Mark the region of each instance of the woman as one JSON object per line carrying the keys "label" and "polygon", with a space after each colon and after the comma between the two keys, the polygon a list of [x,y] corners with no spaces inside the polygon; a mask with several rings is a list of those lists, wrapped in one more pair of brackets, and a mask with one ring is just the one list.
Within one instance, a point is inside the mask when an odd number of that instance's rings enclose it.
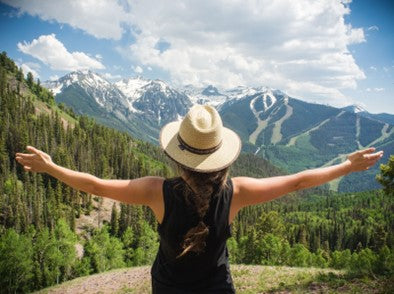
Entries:
{"label": "woman", "polygon": [[245,177],[227,178],[228,168],[238,156],[241,149],[240,139],[234,132],[222,126],[221,118],[215,109],[209,106],[195,105],[182,121],[169,123],[161,130],[160,143],[165,153],[180,166],[181,176],[174,179],[166,179],[159,177],[146,177],[129,180],[103,180],[91,175],[70,170],[53,163],[49,155],[28,145],[28,154],[16,153],[16,159],[28,171],[45,172],[74,188],[89,193],[118,200],[125,203],[147,205],[152,209],[159,224],[160,247],[151,271],[153,293],[235,293],[229,269],[226,241],[230,234],[230,225],[239,210],[244,207],[268,201],[293,191],[317,186],[349,173],[369,169],[383,155],[382,151],[374,153],[374,147],[350,154],[345,162],[333,166],[305,171],[291,175],[260,179]]}

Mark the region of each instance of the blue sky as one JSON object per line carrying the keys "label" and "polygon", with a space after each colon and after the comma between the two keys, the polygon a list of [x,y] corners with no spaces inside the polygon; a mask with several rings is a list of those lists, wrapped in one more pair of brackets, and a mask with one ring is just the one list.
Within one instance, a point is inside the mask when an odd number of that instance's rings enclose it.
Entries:
{"label": "blue sky", "polygon": [[1,51],[6,51],[26,72],[31,71],[43,81],[60,77],[73,70],[90,69],[113,81],[138,75],[148,78],[161,79],[177,87],[188,84],[203,86],[210,84],[227,88],[240,85],[253,86],[268,86],[282,90],[291,96],[308,101],[338,106],[359,104],[374,113],[385,112],[394,114],[393,94],[394,90],[394,1],[380,1],[360,0],[351,2],[330,0],[279,0],[275,1],[221,0],[180,1],[174,0],[146,1],[123,0],[119,1],[21,0],[0,0]]}

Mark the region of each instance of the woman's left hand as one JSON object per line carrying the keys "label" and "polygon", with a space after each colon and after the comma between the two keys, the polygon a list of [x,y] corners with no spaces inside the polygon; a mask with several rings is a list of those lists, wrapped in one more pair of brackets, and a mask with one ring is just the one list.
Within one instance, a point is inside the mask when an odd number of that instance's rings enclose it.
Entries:
{"label": "woman's left hand", "polygon": [[377,162],[383,155],[383,151],[381,151],[374,153],[375,149],[376,148],[372,147],[364,150],[357,151],[348,155],[347,160],[350,168],[350,172],[353,172],[367,170]]}

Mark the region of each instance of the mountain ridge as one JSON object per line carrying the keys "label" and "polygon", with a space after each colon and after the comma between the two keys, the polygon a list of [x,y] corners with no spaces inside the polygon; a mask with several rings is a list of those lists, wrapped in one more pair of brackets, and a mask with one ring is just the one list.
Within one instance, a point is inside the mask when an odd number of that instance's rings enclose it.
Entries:
{"label": "mountain ridge", "polygon": [[[236,131],[243,141],[243,151],[255,154],[271,161],[280,168],[293,172],[321,166],[328,163],[337,163],[345,160],[345,155],[355,150],[374,146],[386,152],[385,157],[394,152],[394,115],[377,115],[369,113],[357,105],[340,108],[308,102],[290,97],[282,91],[264,86],[256,87],[241,86],[230,89],[223,89],[210,85],[203,87],[186,86],[178,90],[159,80],[149,80],[141,77],[124,79],[115,83],[110,83],[100,76],[91,72],[80,72],[67,75],[59,80],[63,79],[62,86],[55,82],[45,85],[57,91],[56,100],[70,106],[78,113],[84,113],[95,117],[98,121],[119,129],[124,130],[141,139],[158,144],[159,132],[162,126],[171,121],[178,120],[185,115],[190,107],[195,104],[209,104],[215,107],[221,115],[224,125]],[[380,188],[375,182],[373,173],[377,173],[377,167],[368,172],[371,179],[367,183],[347,185],[333,182],[330,189],[348,192],[354,190]],[[84,83],[82,76],[89,80]]]}

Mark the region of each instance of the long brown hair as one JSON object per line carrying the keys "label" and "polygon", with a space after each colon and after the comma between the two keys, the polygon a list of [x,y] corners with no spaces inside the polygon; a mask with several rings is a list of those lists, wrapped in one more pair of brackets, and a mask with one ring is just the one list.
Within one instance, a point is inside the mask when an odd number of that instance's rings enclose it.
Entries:
{"label": "long brown hair", "polygon": [[214,172],[208,173],[202,173],[186,169],[179,165],[179,170],[182,177],[187,184],[182,186],[184,197],[186,197],[186,201],[194,206],[199,218],[199,222],[196,226],[192,228],[184,235],[184,239],[181,245],[183,251],[178,256],[178,258],[183,256],[189,252],[194,252],[199,253],[205,250],[206,243],[206,239],[209,233],[209,227],[204,223],[203,219],[209,207],[211,198],[218,192],[225,187],[228,174],[229,168]]}

